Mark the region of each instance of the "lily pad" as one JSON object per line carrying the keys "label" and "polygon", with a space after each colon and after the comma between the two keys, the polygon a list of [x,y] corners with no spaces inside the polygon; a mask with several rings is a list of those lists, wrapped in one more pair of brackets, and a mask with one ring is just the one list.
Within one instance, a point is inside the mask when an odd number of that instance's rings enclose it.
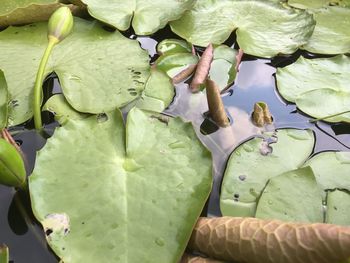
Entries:
{"label": "lily pad", "polygon": [[325,8],[315,10],[311,10],[316,21],[316,25],[313,33],[307,44],[301,48],[314,53],[323,54],[339,54],[350,53],[350,8],[345,8],[334,6],[330,6]]}
{"label": "lily pad", "polygon": [[333,191],[330,191],[327,196],[327,207],[326,222],[331,224],[344,225],[350,225],[350,219],[349,215],[350,207],[350,196],[349,192],[337,190]]}
{"label": "lily pad", "polygon": [[[30,23],[42,21],[47,21],[50,16],[55,10],[64,5],[58,0],[15,0],[17,1],[9,0],[2,0],[0,7],[0,27],[11,25],[17,25]],[[72,10],[76,9],[74,6],[70,5],[69,6]]]}
{"label": "lily pad", "polygon": [[[320,118],[339,113],[349,110],[350,92],[350,58],[344,55],[340,55],[332,58],[306,59],[301,57],[293,64],[283,68],[278,68],[276,76],[278,90],[284,99],[296,103],[299,109],[309,114],[314,117]],[[326,121],[332,122],[345,121],[349,122],[350,118],[350,113],[346,113],[332,118],[327,118]]]}
{"label": "lily pad", "polygon": [[[309,130],[282,129],[278,131],[276,135],[270,134],[270,138],[254,138],[244,143],[234,150],[229,159],[222,184],[220,200],[220,205],[221,211],[224,216],[254,216],[258,199],[269,179],[288,171],[297,169],[301,166],[312,152],[314,144],[314,139],[313,132]],[[276,142],[271,144],[268,142]]]}
{"label": "lily pad", "polygon": [[321,193],[312,170],[310,167],[306,167],[291,171],[290,171],[275,177],[271,178],[264,190],[259,200],[255,217],[263,219],[277,219],[285,221],[300,222],[308,222],[312,223],[319,222],[323,222],[323,213]]}
{"label": "lily pad", "polygon": [[225,45],[221,45],[214,48],[214,54],[210,69],[209,74],[210,79],[214,81],[220,88],[221,91],[225,89],[229,85],[233,83],[236,77],[237,72],[236,69],[236,58],[237,52],[236,50]]}
{"label": "lily pad", "polygon": [[166,53],[158,58],[155,63],[156,64],[156,68],[164,72],[170,77],[172,78],[187,67],[189,66],[187,65],[192,65],[197,64],[198,60],[198,57],[189,52],[182,52],[180,53]]}
{"label": "lily pad", "polygon": [[248,0],[204,0],[202,1],[197,1],[192,9],[188,11],[178,20],[171,23],[171,27],[174,32],[191,43],[202,46],[206,46],[210,43],[217,44],[223,43],[230,35],[234,31],[236,31],[238,45],[243,49],[245,53],[261,57],[272,57],[278,54],[291,54],[307,42],[313,31],[315,23],[311,15],[302,10],[288,9],[280,4],[270,1]]}
{"label": "lily pad", "polygon": [[[350,191],[350,152],[323,152],[316,155],[306,162],[305,166],[310,166],[314,172],[317,181],[319,185],[322,190],[344,189]],[[325,194],[324,197],[325,200]]]}
{"label": "lily pad", "polygon": [[192,52],[192,48],[190,44],[187,42],[182,40],[176,39],[166,39],[162,41],[157,45],[157,53],[160,55],[170,54],[179,53],[183,53]]}
{"label": "lily pad", "polygon": [[44,111],[48,111],[54,114],[55,120],[61,124],[61,125],[67,122],[68,119],[80,120],[89,117],[89,114],[86,114],[78,112],[71,107],[65,98],[63,94],[55,94],[48,99],[44,105],[42,109]]}
{"label": "lily pad", "polygon": [[[76,17],[74,32],[55,48],[46,70],[46,75],[54,71],[58,75],[64,95],[71,106],[79,112],[96,113],[107,112],[125,105],[141,96],[150,73],[149,68],[149,58],[147,52],[141,49],[137,41],[125,38],[118,32],[108,32],[102,29],[102,25],[96,22],[89,22]],[[14,125],[22,123],[32,117],[32,103],[33,89],[36,72],[47,42],[47,23],[38,23],[22,27],[10,27],[0,33],[0,66],[3,70],[7,81],[10,100],[17,101],[17,107],[9,107],[9,125]]]}
{"label": "lily pad", "polygon": [[140,98],[137,100],[136,105],[139,109],[142,109],[155,112],[161,112],[169,106],[172,101],[175,94],[174,88],[171,80],[165,73],[161,71],[156,69],[152,69],[151,74],[149,78],[146,83],[145,89],[142,94]]}
{"label": "lily pad", "polygon": [[128,29],[132,22],[132,27],[137,35],[149,35],[164,27],[170,21],[178,19],[185,11],[190,9],[193,4],[194,0],[166,0],[168,1],[160,0],[127,0],[129,1],[121,0],[82,0],[83,3],[87,5],[90,15],[101,21],[117,28],[123,31]]}
{"label": "lily pad", "polygon": [[33,210],[36,217],[42,223],[47,234],[47,240],[57,255],[65,262],[97,262],[101,261],[116,262],[178,262],[187,244],[193,228],[211,189],[212,171],[210,154],[197,139],[191,124],[182,122],[179,118],[165,122],[158,114],[146,113],[136,108],[130,111],[124,130],[123,120],[120,112],[107,113],[104,122],[94,116],[81,120],[70,120],[63,126],[58,128],[42,150],[38,153],[35,169],[29,179],[29,184]]}
{"label": "lily pad", "polygon": [[8,97],[7,84],[3,73],[0,69],[0,130],[6,127],[7,122],[8,102]]}

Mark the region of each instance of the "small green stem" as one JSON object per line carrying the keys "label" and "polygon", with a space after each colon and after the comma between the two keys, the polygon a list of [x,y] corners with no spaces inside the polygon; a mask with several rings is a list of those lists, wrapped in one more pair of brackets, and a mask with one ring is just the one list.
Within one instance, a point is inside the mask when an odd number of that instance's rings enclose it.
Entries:
{"label": "small green stem", "polygon": [[42,96],[42,86],[44,78],[45,69],[50,55],[54,46],[59,42],[56,38],[49,37],[49,41],[47,47],[43,56],[40,63],[36,78],[34,89],[34,102],[33,106],[34,112],[34,121],[35,127],[37,130],[41,130],[42,128],[41,108]]}
{"label": "small green stem", "polygon": [[346,111],[335,114],[323,117],[315,119],[310,119],[309,122],[311,123],[315,123],[315,122],[324,120],[334,117],[347,113],[350,113],[350,110],[349,110],[347,111]]}

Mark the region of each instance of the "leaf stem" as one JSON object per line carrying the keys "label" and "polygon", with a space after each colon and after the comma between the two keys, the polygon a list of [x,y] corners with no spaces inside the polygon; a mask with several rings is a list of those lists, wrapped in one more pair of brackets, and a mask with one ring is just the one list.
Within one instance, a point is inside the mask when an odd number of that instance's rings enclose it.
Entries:
{"label": "leaf stem", "polygon": [[349,110],[342,112],[331,115],[330,115],[323,117],[315,119],[310,119],[309,121],[310,123],[314,123],[318,121],[320,121],[334,117],[347,113],[350,113],[350,110]]}
{"label": "leaf stem", "polygon": [[34,102],[33,106],[34,114],[34,121],[35,127],[37,130],[41,130],[42,128],[41,108],[42,96],[42,86],[44,78],[45,69],[50,55],[54,46],[59,42],[57,38],[53,37],[49,37],[49,41],[46,49],[40,63],[36,78],[34,89]]}

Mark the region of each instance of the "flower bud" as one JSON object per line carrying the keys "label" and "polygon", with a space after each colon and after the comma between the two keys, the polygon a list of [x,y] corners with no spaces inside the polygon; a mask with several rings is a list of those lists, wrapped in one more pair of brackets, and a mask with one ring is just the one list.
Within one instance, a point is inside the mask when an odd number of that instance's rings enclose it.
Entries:
{"label": "flower bud", "polygon": [[4,139],[0,138],[0,183],[9,186],[18,187],[22,187],[25,185],[26,177],[26,173],[24,163],[22,158],[20,154],[13,145],[9,143]]}
{"label": "flower bud", "polygon": [[63,6],[63,7],[58,8],[51,16],[48,23],[48,39],[52,38],[59,42],[66,38],[71,32],[73,27],[73,17],[71,11],[67,6]]}

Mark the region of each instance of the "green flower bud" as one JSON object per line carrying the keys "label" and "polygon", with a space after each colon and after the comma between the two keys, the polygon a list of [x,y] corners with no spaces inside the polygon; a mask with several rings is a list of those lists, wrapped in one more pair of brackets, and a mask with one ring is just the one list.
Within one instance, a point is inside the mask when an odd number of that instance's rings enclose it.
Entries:
{"label": "green flower bud", "polygon": [[21,156],[14,146],[9,143],[4,139],[0,138],[0,183],[8,186],[19,187],[24,187],[26,180],[26,173],[24,164],[23,160]]}
{"label": "green flower bud", "polygon": [[71,12],[69,8],[65,6],[58,8],[51,16],[48,23],[48,36],[49,40],[53,38],[53,39],[57,41],[57,43],[61,41],[67,37],[71,32],[73,27],[73,17]]}

